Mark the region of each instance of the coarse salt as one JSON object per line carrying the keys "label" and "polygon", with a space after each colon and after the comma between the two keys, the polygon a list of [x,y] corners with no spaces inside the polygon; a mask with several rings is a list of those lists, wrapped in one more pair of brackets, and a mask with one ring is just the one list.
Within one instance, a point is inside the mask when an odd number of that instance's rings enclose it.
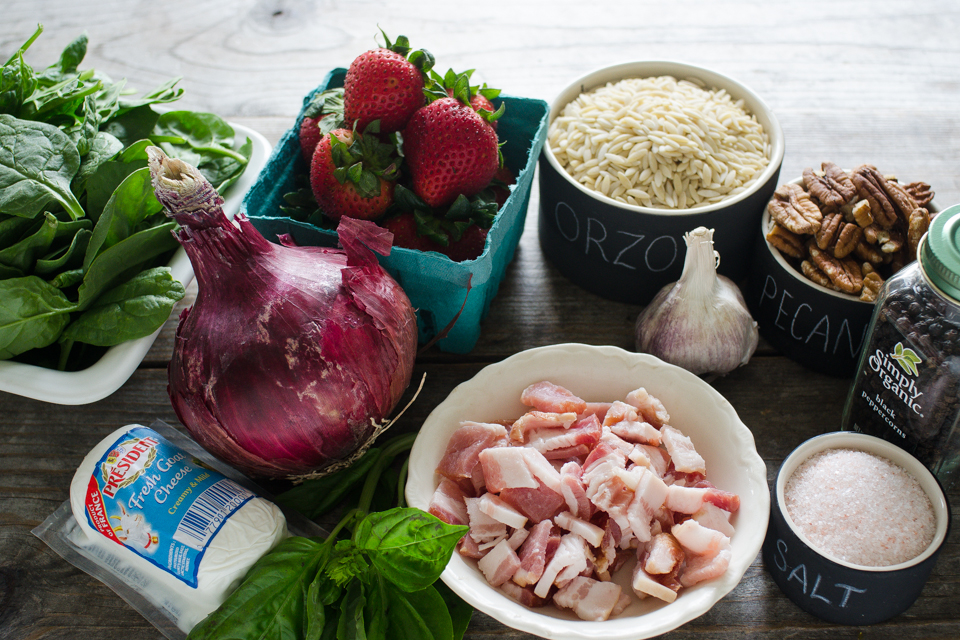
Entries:
{"label": "coarse salt", "polygon": [[898,465],[884,458],[865,452],[846,449],[828,449],[812,456],[797,467],[786,483],[784,495],[788,514],[798,528],[816,548],[844,561],[863,566],[882,567],[902,563],[917,557],[932,543],[936,526],[934,511],[929,498],[915,478]]}

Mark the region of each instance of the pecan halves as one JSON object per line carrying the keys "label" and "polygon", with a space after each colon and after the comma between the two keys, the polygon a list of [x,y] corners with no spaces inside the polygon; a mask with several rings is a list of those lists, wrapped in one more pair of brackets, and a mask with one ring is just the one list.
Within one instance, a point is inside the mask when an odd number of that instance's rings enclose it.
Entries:
{"label": "pecan halves", "polygon": [[803,260],[801,263],[801,270],[805,277],[819,285],[836,291],[840,290],[832,282],[829,277],[816,266],[808,260]]}
{"label": "pecan halves", "polygon": [[923,207],[918,207],[909,217],[907,229],[907,243],[905,248],[907,261],[911,261],[916,259],[918,246],[922,237],[929,227],[930,219],[927,209]]}
{"label": "pecan halves", "polygon": [[874,220],[868,200],[863,199],[856,202],[851,209],[851,215],[853,219],[861,228],[865,228],[872,224]]}
{"label": "pecan halves", "polygon": [[803,239],[799,236],[788,230],[778,224],[774,224],[766,236],[768,242],[783,253],[792,257],[800,259],[806,257],[806,252]]}
{"label": "pecan halves", "polygon": [[864,276],[862,288],[860,295],[860,300],[867,302],[875,302],[878,297],[880,289],[883,283],[883,278],[876,272],[874,271]]}
{"label": "pecan halves", "polygon": [[883,254],[874,246],[866,242],[865,239],[862,239],[854,249],[854,255],[860,259],[875,265],[882,264],[890,261],[893,257],[888,254]]}
{"label": "pecan halves", "polygon": [[774,198],[768,203],[768,210],[772,218],[782,226],[794,233],[807,235],[815,233],[820,227],[822,216],[820,210],[800,185],[787,183],[778,187],[774,193]]}
{"label": "pecan halves", "polygon": [[914,199],[919,207],[927,207],[934,198],[934,193],[930,185],[922,181],[918,181],[904,185],[904,188]]}
{"label": "pecan halves", "polygon": [[821,166],[824,175],[820,175],[811,168],[804,169],[802,175],[804,183],[812,197],[828,208],[839,208],[856,195],[857,190],[848,174],[836,164],[829,162],[824,162]]}
{"label": "pecan halves", "polygon": [[863,282],[862,272],[859,265],[855,259],[849,258],[840,259],[833,256],[828,252],[820,250],[812,241],[807,245],[811,260],[831,281],[839,290],[847,293],[856,294],[861,291]]}
{"label": "pecan halves", "polygon": [[901,185],[897,182],[889,180],[884,180],[883,185],[884,189],[895,207],[901,219],[906,223],[913,212],[918,206],[916,201],[908,191]]}
{"label": "pecan halves", "polygon": [[843,223],[835,245],[833,251],[834,256],[838,258],[844,258],[851,254],[860,242],[862,238],[863,233],[861,228],[855,224],[847,223]]}
{"label": "pecan halves", "polygon": [[874,219],[881,227],[888,228],[892,227],[897,221],[897,211],[887,192],[884,187],[887,181],[877,169],[869,165],[862,165],[854,170],[851,175],[851,180],[857,188],[858,195],[869,202]]}
{"label": "pecan halves", "polygon": [[816,232],[815,237],[817,245],[820,249],[826,250],[835,245],[837,241],[842,226],[844,225],[843,216],[838,213],[832,213],[824,216],[820,229]]}

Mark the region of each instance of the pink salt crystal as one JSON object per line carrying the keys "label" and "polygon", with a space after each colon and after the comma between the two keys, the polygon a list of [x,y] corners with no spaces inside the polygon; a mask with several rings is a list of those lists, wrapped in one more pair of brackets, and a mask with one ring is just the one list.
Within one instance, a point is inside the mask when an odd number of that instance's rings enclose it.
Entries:
{"label": "pink salt crystal", "polygon": [[933,540],[936,524],[933,508],[929,498],[916,479],[898,465],[884,458],[864,452],[845,449],[828,449],[812,456],[797,467],[785,485],[784,494],[787,512],[797,527],[816,548],[832,556],[857,565],[876,567],[890,566],[911,560],[923,552]]}

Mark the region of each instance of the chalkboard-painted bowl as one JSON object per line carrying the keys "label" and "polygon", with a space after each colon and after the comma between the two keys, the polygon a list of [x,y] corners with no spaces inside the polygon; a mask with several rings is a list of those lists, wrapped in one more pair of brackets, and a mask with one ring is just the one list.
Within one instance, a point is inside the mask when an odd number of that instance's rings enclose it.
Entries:
{"label": "chalkboard-painted bowl", "polygon": [[747,189],[716,204],[695,209],[669,210],[629,205],[582,186],[562,168],[547,141],[539,158],[539,181],[540,193],[539,234],[542,251],[563,275],[582,288],[609,299],[634,304],[647,304],[662,287],[679,279],[685,256],[684,234],[700,226],[715,229],[715,248],[721,255],[719,272],[739,283],[746,277],[753,255],[754,242],[761,215],[776,186],[784,153],[784,136],[775,115],[759,96],[742,84],[717,72],[684,63],[667,61],[644,61],[619,64],[594,71],[574,81],[557,96],[551,105],[549,118],[552,123],[566,105],[582,93],[622,79],[667,76],[698,81],[707,88],[723,89],[735,99],[742,99],[746,110],[754,114],[769,136],[770,153],[768,166]]}
{"label": "chalkboard-painted bowl", "polygon": [[[782,463],[771,493],[771,515],[762,554],[765,566],[784,594],[804,610],[828,622],[850,625],[874,624],[894,617],[907,610],[919,596],[948,537],[951,517],[949,504],[941,486],[930,472],[912,455],[896,445],[869,435],[852,432],[831,432],[808,440],[795,449]],[[936,516],[936,527],[933,540],[921,554],[909,561],[884,567],[870,567],[846,562],[818,549],[792,520],[785,505],[785,487],[797,467],[814,455],[829,449],[848,449],[867,452],[884,458],[900,466],[917,480],[930,499]],[[883,505],[895,511],[896,504]]]}
{"label": "chalkboard-painted bowl", "polygon": [[[764,210],[760,223],[760,231],[755,240],[753,264],[743,292],[748,306],[765,340],[784,355],[814,371],[838,377],[853,377],[874,307],[874,303],[861,301],[858,296],[831,290],[808,279],[776,248],[769,244],[765,237],[774,224],[768,212]],[[927,205],[930,211],[939,211],[935,201]],[[803,178],[796,178],[790,183],[801,184]]]}

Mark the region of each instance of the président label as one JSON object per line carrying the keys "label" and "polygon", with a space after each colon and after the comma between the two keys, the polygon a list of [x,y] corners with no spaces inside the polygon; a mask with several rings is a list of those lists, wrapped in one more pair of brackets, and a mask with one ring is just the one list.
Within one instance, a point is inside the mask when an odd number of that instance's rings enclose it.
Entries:
{"label": "pr\u00e9sident label", "polygon": [[89,525],[112,541],[123,546],[192,587],[196,589],[199,566],[209,543],[230,516],[255,495],[216,471],[203,467],[153,430],[142,426],[133,426],[118,438],[97,462],[91,475],[84,500]]}

